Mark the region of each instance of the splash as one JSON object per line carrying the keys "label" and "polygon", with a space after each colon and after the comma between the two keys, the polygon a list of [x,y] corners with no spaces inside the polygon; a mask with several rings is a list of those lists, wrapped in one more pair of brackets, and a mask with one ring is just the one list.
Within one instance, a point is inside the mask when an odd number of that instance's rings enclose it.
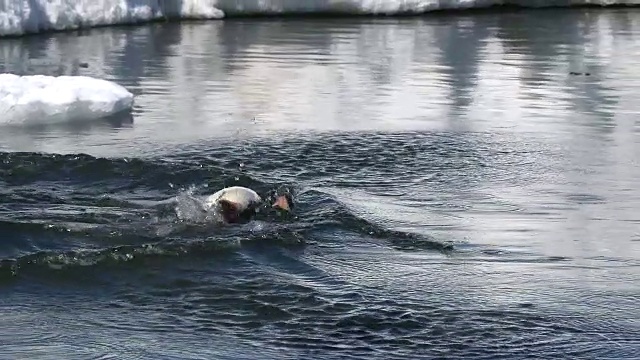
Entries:
{"label": "splash", "polygon": [[210,210],[205,207],[201,198],[195,195],[198,187],[192,185],[192,186],[182,192],[174,198],[175,204],[174,210],[177,217],[180,221],[202,223],[214,221],[221,222],[221,216],[215,210],[215,208]]}

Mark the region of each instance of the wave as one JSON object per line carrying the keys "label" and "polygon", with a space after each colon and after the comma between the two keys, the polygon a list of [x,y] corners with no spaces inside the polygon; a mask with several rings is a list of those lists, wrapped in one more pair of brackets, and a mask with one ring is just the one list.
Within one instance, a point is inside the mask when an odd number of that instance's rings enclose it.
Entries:
{"label": "wave", "polygon": [[[47,276],[51,269],[63,271],[84,271],[77,269],[131,266],[152,259],[208,257],[245,247],[271,245],[289,247],[310,245],[325,246],[327,239],[317,235],[326,232],[343,234],[347,237],[380,243],[401,251],[452,251],[454,246],[424,236],[393,230],[356,215],[353,210],[328,193],[310,189],[299,189],[289,185],[269,183],[248,175],[238,181],[269,195],[283,186],[292,191],[298,204],[293,218],[262,211],[253,222],[236,226],[219,226],[215,214],[203,214],[198,202],[202,193],[210,192],[209,183],[216,189],[224,185],[225,164],[193,156],[173,160],[147,159],[110,159],[81,154],[0,153],[0,183],[5,186],[0,192],[0,232],[6,236],[0,247],[0,282],[14,279],[20,275]],[[182,183],[178,188],[166,186],[169,182]],[[339,236],[335,241],[345,241]]]}
{"label": "wave", "polygon": [[259,241],[263,243],[268,242],[285,246],[296,246],[302,244],[303,240],[294,232],[281,228],[273,228],[269,231],[239,234],[233,236],[196,238],[187,240],[181,237],[158,238],[154,240],[150,237],[146,237],[147,242],[130,245],[120,245],[98,249],[86,248],[62,251],[58,250],[48,250],[38,251],[12,258],[0,259],[0,279],[8,279],[18,276],[32,274],[43,274],[39,270],[68,270],[73,271],[73,269],[99,266],[121,266],[125,263],[143,262],[153,258],[168,258],[184,256],[192,257],[210,257],[237,249],[243,244]]}
{"label": "wave", "polygon": [[92,1],[74,0],[61,0],[53,3],[47,0],[8,0],[0,4],[0,36],[12,36],[59,30],[67,30],[88,27],[136,23],[170,19],[217,19],[236,16],[312,14],[380,15],[420,14],[432,11],[477,9],[498,6],[513,6],[533,8],[551,7],[598,6],[640,6],[640,0],[446,0],[320,0],[310,1],[288,0],[101,0]]}
{"label": "wave", "polygon": [[[129,217],[128,221],[107,218],[89,223],[70,214],[65,218],[57,219],[55,226],[44,218],[23,220],[7,219],[0,221],[0,229],[8,237],[0,251],[0,283],[25,276],[53,276],[51,270],[74,272],[81,268],[136,266],[153,259],[187,258],[210,258],[246,247],[259,246],[297,247],[310,245],[323,246],[326,239],[317,239],[315,234],[324,230],[381,242],[397,250],[406,252],[423,251],[434,251],[449,253],[454,250],[453,244],[440,242],[425,236],[388,229],[355,215],[347,208],[323,193],[315,192],[315,196],[323,198],[324,205],[306,211],[294,221],[278,219],[263,215],[250,223],[229,227],[221,226],[214,220],[201,218],[197,212],[189,210],[196,199],[191,188],[181,193],[170,201],[158,202],[152,207],[157,211],[153,216]],[[120,203],[110,203],[114,207]]]}

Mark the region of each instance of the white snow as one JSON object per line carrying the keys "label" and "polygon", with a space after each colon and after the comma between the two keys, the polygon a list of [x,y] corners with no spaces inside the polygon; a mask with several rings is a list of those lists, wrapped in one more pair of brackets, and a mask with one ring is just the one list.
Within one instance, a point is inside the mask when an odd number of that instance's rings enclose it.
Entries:
{"label": "white snow", "polygon": [[529,7],[594,5],[640,5],[640,0],[0,0],[0,36],[12,35],[53,30],[73,29],[82,26],[94,26],[141,22],[167,18],[194,18],[217,19],[230,15],[335,12],[361,14],[393,14],[401,12],[421,13],[434,10],[479,8],[494,5],[517,5]]}
{"label": "white snow", "polygon": [[113,82],[105,80],[83,76],[61,76],[57,77],[41,75],[25,76],[20,76],[12,74],[0,74],[0,125],[16,125],[49,124],[78,121],[91,121],[125,111],[130,111],[133,105],[133,94],[123,87]]}
{"label": "white snow", "polygon": [[81,27],[141,22],[167,18],[221,18],[224,14],[214,6],[216,0],[28,0],[0,0],[0,36],[14,35],[51,30],[61,30]]}

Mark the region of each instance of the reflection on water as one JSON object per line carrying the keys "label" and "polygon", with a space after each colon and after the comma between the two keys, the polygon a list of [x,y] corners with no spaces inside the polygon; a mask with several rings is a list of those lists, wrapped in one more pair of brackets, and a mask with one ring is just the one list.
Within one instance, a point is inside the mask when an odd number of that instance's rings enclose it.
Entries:
{"label": "reflection on water", "polygon": [[[405,130],[533,133],[537,136],[554,137],[559,142],[591,141],[593,137],[605,139],[634,131],[638,105],[633,101],[637,86],[637,54],[640,48],[634,40],[640,26],[638,11],[541,10],[532,12],[396,19],[235,20],[198,23],[153,25],[120,29],[96,29],[75,33],[2,40],[0,47],[3,70],[18,73],[83,74],[116,80],[136,94],[135,127],[116,132],[95,131],[70,144],[61,133],[57,139],[43,139],[37,134],[3,133],[3,148],[67,152],[96,151],[94,144],[111,144],[114,153],[135,151],[122,145],[136,141],[136,151],[155,152],[160,148],[220,137],[248,137],[278,133],[330,131],[390,131]],[[89,62],[87,69],[77,67],[78,62]],[[590,72],[590,76],[569,74],[573,72]]]}

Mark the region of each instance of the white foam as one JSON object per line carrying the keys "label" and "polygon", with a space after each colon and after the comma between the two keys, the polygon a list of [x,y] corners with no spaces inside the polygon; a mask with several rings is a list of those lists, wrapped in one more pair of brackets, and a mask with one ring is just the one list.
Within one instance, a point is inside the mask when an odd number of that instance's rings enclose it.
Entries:
{"label": "white foam", "polygon": [[218,19],[228,15],[305,13],[328,12],[363,14],[393,14],[403,12],[421,13],[434,10],[480,8],[495,5],[516,5],[528,7],[596,5],[640,5],[640,0],[449,0],[445,1],[441,0],[55,0],[1,0],[0,5],[0,36],[13,35],[51,30],[73,29],[82,26],[92,26],[142,22],[166,18],[199,18]]}
{"label": "white foam", "polygon": [[0,125],[15,125],[48,124],[78,121],[90,121],[105,117],[132,109],[133,103],[133,94],[123,87],[110,81],[82,76],[61,76],[57,77],[41,75],[27,76],[20,76],[12,74],[0,74]]}

